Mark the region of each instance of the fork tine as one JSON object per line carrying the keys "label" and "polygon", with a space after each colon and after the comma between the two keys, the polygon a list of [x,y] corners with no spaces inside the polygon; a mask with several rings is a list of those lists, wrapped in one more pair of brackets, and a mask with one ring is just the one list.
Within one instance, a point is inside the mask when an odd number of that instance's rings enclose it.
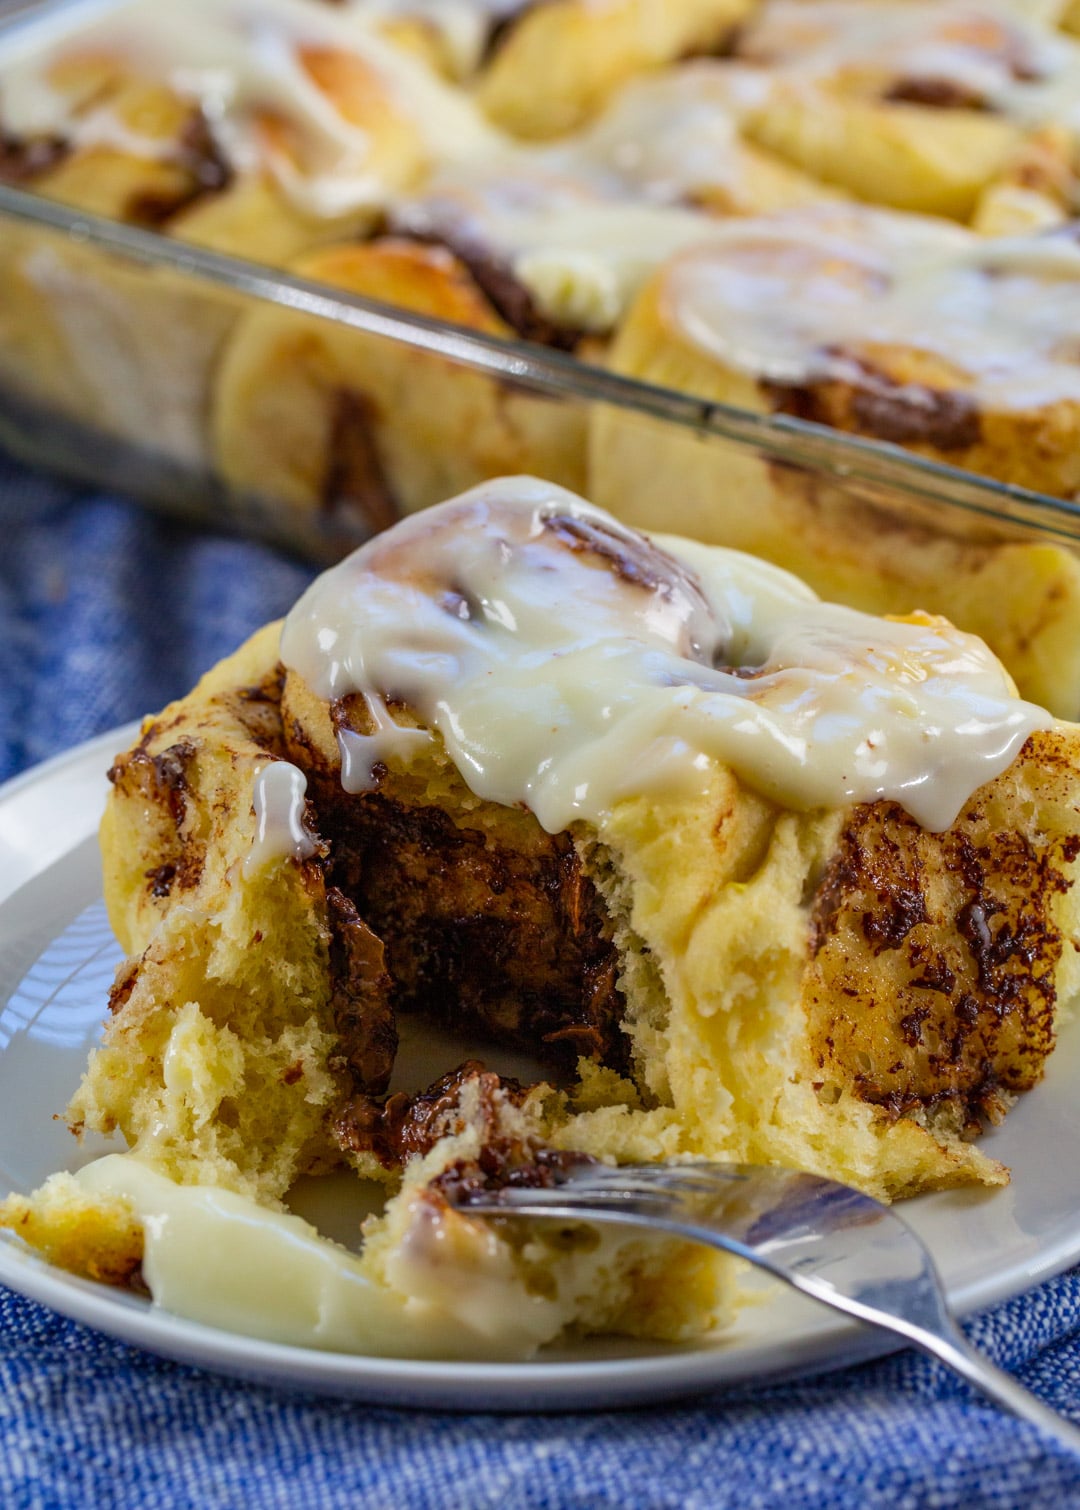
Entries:
{"label": "fork tine", "polygon": [[951,1317],[929,1253],[898,1215],[860,1191],[814,1174],[781,1168],[696,1163],[683,1165],[621,1166],[582,1164],[570,1167],[559,1184],[546,1188],[508,1187],[495,1191],[463,1191],[453,1202],[468,1213],[617,1223],[704,1243],[744,1257],[813,1298],[856,1319],[885,1328],[948,1364],[1002,1405],[1035,1424],[1072,1452],[1080,1455],[1080,1431],[976,1352]]}

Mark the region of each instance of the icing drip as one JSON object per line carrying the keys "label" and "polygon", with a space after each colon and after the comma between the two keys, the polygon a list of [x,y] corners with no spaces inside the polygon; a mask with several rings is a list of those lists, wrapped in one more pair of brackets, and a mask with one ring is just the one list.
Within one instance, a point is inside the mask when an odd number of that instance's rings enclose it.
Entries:
{"label": "icing drip", "polygon": [[246,880],[271,862],[287,858],[300,862],[310,858],[318,852],[318,841],[306,827],[304,821],[306,777],[298,768],[286,761],[274,761],[257,773],[253,788],[253,802],[257,828],[251,849],[244,862],[243,872]]}

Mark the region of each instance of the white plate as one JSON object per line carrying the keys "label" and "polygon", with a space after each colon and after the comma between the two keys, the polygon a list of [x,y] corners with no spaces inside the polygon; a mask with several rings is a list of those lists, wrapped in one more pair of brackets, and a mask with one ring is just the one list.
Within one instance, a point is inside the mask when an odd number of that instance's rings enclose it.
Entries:
{"label": "white plate", "polygon": [[[58,1272],[10,1241],[0,1244],[0,1281],[82,1322],[171,1358],[264,1382],[389,1404],[502,1410],[599,1407],[652,1401],[728,1384],[812,1372],[888,1351],[889,1342],[786,1292],[746,1313],[735,1330],[713,1345],[671,1350],[603,1339],[523,1365],[417,1362],[334,1354],[270,1344],[184,1321],[132,1296]],[[105,793],[104,769],[133,732],[125,729],[83,746],[0,789],[0,1008],[0,1184],[26,1192],[55,1169],[83,1161],[98,1149],[78,1150],[62,1123],[54,1120],[73,1090],[103,1016],[105,993],[119,952],[103,921],[95,831]],[[1070,1155],[1080,1140],[1080,1100],[1074,1089],[1080,1062],[1080,1025],[1065,1031],[1044,1083],[1024,1098],[987,1142],[1013,1170],[1013,1183],[1005,1191],[948,1193],[911,1201],[904,1212],[929,1244],[956,1309],[966,1313],[1028,1288],[1080,1259],[1080,1163]]]}

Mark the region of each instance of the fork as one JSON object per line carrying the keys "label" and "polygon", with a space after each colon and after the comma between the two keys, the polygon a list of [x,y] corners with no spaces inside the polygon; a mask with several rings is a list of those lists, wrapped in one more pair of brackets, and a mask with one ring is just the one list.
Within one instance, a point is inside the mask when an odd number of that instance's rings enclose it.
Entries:
{"label": "fork", "polygon": [[931,1257],[915,1233],[894,1211],[852,1187],[808,1173],[779,1167],[694,1162],[614,1167],[583,1159],[544,1170],[553,1183],[547,1188],[509,1186],[491,1191],[459,1186],[451,1198],[459,1210],[494,1216],[540,1217],[626,1225],[701,1242],[744,1258],[797,1290],[851,1317],[894,1333],[955,1370],[999,1404],[1038,1427],[1070,1451],[1080,1454],[1080,1429],[1058,1415],[972,1347],[950,1313]]}

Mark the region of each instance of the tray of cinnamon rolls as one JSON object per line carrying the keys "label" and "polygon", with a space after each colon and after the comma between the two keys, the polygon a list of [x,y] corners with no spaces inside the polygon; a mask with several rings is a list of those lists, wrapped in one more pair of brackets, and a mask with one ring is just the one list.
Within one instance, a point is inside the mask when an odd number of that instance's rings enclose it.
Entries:
{"label": "tray of cinnamon rolls", "polygon": [[1080,713],[1080,220],[1080,7],[1072,0],[316,0],[198,0],[163,9],[147,0],[42,0],[0,24],[0,441],[20,455],[137,492],[151,502],[280,538],[329,560],[405,516],[495,476],[527,472],[585,494],[627,524],[754,552],[805,578],[818,593],[868,612],[941,614],[990,643],[1024,695],[1071,719]]}

